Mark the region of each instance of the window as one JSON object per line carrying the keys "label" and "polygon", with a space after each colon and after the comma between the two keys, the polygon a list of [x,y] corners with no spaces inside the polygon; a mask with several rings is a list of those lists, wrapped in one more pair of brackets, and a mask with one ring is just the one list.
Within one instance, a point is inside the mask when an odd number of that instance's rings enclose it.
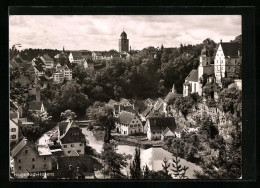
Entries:
{"label": "window", "polygon": [[43,160],[46,161],[46,157],[44,157]]}
{"label": "window", "polygon": [[18,163],[21,163],[21,159],[18,159]]}
{"label": "window", "polygon": [[16,139],[16,135],[12,135],[11,137],[12,139]]}
{"label": "window", "polygon": [[77,150],[78,153],[82,152],[80,151],[82,150]]}
{"label": "window", "polygon": [[74,147],[74,144],[71,144],[71,147]]}
{"label": "window", "polygon": [[47,168],[47,164],[44,164],[44,168]]}
{"label": "window", "polygon": [[32,158],[32,161],[35,161],[35,158]]}
{"label": "window", "polygon": [[82,146],[82,144],[79,144],[79,146]]}
{"label": "window", "polygon": [[19,166],[18,169],[21,170],[21,166]]}
{"label": "window", "polygon": [[28,150],[25,150],[25,154],[28,154]]}
{"label": "window", "polygon": [[35,169],[35,165],[32,165],[32,169]]}
{"label": "window", "polygon": [[155,134],[155,132],[152,133]]}
{"label": "window", "polygon": [[71,151],[68,151],[68,153],[71,153]]}
{"label": "window", "polygon": [[64,145],[64,148],[67,148],[67,145]]}
{"label": "window", "polygon": [[12,128],[11,131],[11,132],[15,132],[16,130],[16,128]]}

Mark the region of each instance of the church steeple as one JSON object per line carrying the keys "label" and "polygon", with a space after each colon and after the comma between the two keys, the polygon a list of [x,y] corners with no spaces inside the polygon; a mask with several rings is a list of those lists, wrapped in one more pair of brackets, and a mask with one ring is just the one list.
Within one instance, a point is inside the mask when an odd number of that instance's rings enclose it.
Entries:
{"label": "church steeple", "polygon": [[125,31],[123,29],[123,31],[120,36],[119,43],[119,52],[128,52],[129,50],[129,39],[127,39],[127,35]]}

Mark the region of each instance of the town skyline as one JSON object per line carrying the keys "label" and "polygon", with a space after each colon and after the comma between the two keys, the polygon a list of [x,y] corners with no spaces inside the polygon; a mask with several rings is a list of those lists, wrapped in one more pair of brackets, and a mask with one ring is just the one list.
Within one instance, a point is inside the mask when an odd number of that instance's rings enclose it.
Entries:
{"label": "town skyline", "polygon": [[207,38],[212,38],[217,44],[221,38],[224,43],[234,39],[234,37],[242,34],[241,27],[241,16],[237,15],[181,15],[154,15],[138,16],[134,15],[128,16],[119,15],[99,16],[94,16],[87,15],[83,16],[9,16],[9,48],[14,44],[21,44],[20,50],[28,48],[53,49],[62,50],[63,46],[68,50],[108,51],[113,49],[118,51],[118,42],[121,32],[125,31],[129,40],[129,46],[134,50],[139,50],[151,46],[158,47],[163,44],[166,47],[179,47],[181,43],[194,45],[200,43]]}

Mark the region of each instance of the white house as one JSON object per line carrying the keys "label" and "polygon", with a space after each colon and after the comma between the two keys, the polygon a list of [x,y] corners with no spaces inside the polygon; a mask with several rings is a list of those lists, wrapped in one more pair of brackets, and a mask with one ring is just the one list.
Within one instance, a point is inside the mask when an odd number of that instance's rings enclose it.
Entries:
{"label": "white house", "polygon": [[57,73],[53,73],[53,81],[57,83],[62,83],[64,79],[63,73],[61,72],[55,72]]}
{"label": "white house", "polygon": [[40,59],[44,62],[45,66],[46,69],[50,69],[54,67],[54,63],[53,59],[48,55],[46,54],[40,57]]}
{"label": "white house", "polygon": [[9,127],[10,139],[10,143],[11,145],[14,141],[14,143],[18,143],[19,135],[19,128],[17,124],[12,120],[9,121]]}
{"label": "white house", "polygon": [[58,125],[58,141],[60,144],[64,152],[64,155],[67,156],[75,156],[84,155],[85,153],[85,147],[86,141],[85,136],[82,132],[82,131],[74,121],[66,121],[64,122],[60,122]]}
{"label": "white house", "polygon": [[221,41],[218,45],[216,55],[215,53],[214,62],[214,71],[216,79],[216,82],[220,84],[221,82],[221,78],[228,76],[235,71],[235,67],[239,64],[238,63],[242,61],[242,44],[238,43],[225,43]]}
{"label": "white house", "polygon": [[73,52],[70,52],[69,57],[69,62],[72,63],[82,64],[83,60],[84,62],[84,57],[83,59],[81,52],[75,52],[77,51]]}
{"label": "white house", "polygon": [[69,68],[68,67],[66,64],[64,67],[64,79],[67,80],[72,80],[72,70]]}
{"label": "white house", "polygon": [[148,140],[152,140],[165,139],[165,137],[172,136],[174,135],[174,132],[176,128],[175,118],[173,117],[148,117],[147,121],[144,128],[144,132],[148,134],[147,135]]}
{"label": "white house", "polygon": [[141,120],[134,114],[130,112],[123,111],[119,114],[118,121],[117,123],[116,121],[116,126],[117,132],[118,132],[125,135],[130,135],[135,133],[139,133],[143,132],[143,128]]}

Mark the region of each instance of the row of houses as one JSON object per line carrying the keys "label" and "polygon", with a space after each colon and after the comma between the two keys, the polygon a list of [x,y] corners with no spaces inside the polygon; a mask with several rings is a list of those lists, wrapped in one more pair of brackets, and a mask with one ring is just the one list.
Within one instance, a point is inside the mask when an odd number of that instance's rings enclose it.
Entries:
{"label": "row of houses", "polygon": [[[82,131],[79,127],[76,122],[70,120],[66,120],[68,121],[59,122],[57,126],[57,131],[52,136],[48,142],[40,139],[38,142],[33,144],[24,137],[11,151],[11,156],[13,160],[12,170],[16,178],[26,178],[21,175],[28,177],[27,173],[35,172],[40,173],[52,172],[52,170],[55,170],[54,167],[58,169],[59,168],[57,158],[58,160],[57,156],[70,157],[83,156],[85,153],[85,149],[86,141],[85,136]],[[12,132],[11,138],[18,137],[17,129],[19,131],[19,127],[10,119],[10,128]]]}
{"label": "row of houses", "polygon": [[155,101],[149,98],[144,101],[146,107],[144,111],[140,113],[135,108],[133,104],[128,100],[123,98],[118,102],[114,100],[110,100],[107,105],[113,108],[114,112],[114,116],[117,118],[116,127],[117,132],[123,135],[127,135],[146,134],[148,140],[156,140],[160,139],[164,141],[165,137],[175,136],[175,131],[177,127],[175,120],[175,118],[168,114],[169,108],[168,104],[169,100],[172,95],[179,95],[175,92],[174,85],[172,89],[164,99],[159,98]]}

